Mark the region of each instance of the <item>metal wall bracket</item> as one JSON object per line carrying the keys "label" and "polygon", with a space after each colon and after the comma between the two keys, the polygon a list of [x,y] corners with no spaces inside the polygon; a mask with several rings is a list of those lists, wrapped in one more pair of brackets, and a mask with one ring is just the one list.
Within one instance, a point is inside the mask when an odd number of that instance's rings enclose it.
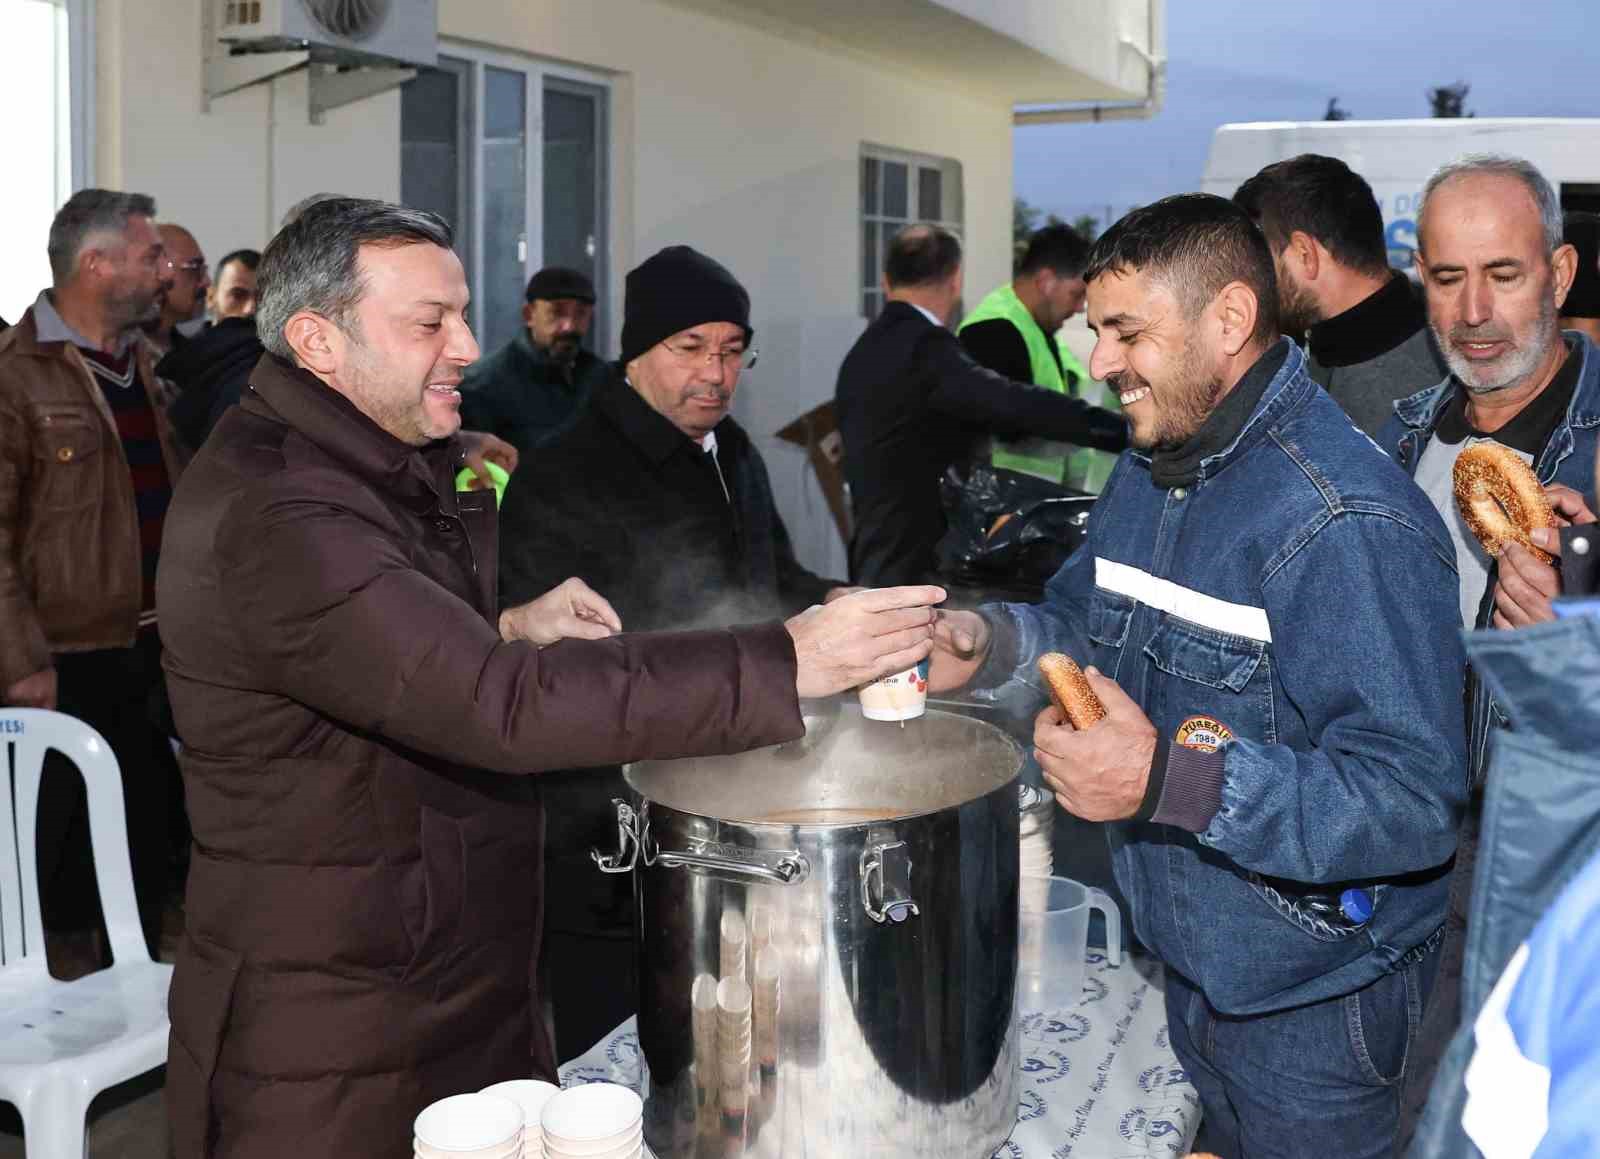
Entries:
{"label": "metal wall bracket", "polygon": [[209,112],[209,102],[223,95],[269,80],[307,65],[312,57],[309,51],[294,51],[230,55],[222,50],[209,54],[205,62],[205,110]]}
{"label": "metal wall bracket", "polygon": [[402,67],[364,67],[346,68],[325,64],[312,64],[309,75],[309,115],[311,124],[324,124],[327,111],[383,93],[417,77],[417,69]]}

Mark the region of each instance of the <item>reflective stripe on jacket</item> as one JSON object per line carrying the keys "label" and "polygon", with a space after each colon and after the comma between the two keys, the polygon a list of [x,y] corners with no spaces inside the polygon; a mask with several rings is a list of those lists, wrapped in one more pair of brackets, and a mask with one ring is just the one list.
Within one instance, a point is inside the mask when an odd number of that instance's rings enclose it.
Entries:
{"label": "reflective stripe on jacket", "polygon": [[[1107,825],[1116,871],[1142,942],[1201,988],[1218,1011],[1245,1016],[1351,993],[1399,965],[1436,935],[1445,917],[1449,862],[1466,793],[1456,569],[1447,530],[1428,500],[1306,375],[1302,353],[1294,345],[1234,443],[1201,463],[1198,481],[1168,490],[1155,486],[1143,455],[1124,453],[1092,514],[1086,542],[1050,582],[1042,605],[994,605],[999,639],[1015,640],[1014,670],[996,696],[1038,686],[1032,662],[1044,651],[1061,650],[1113,677],[1174,744],[1200,729],[1228,734],[1221,807],[1203,833],[1130,820]],[[1370,918],[1356,926],[1332,927],[1303,901],[1358,884],[1375,902]]]}

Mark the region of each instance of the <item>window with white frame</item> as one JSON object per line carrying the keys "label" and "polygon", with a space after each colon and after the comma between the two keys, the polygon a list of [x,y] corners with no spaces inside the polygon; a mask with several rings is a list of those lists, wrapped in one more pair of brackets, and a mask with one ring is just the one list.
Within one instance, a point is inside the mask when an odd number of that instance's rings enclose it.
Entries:
{"label": "window with white frame", "polygon": [[607,303],[609,177],[608,87],[603,78],[569,67],[476,46],[444,42],[436,67],[424,69],[401,90],[401,196],[405,204],[437,212],[452,224],[471,290],[473,328],[486,354],[520,333],[525,282],[545,264],[574,268],[589,275],[597,288],[597,309],[587,344],[604,356],[610,349]]}
{"label": "window with white frame", "polygon": [[864,144],[861,156],[861,312],[869,320],[877,316],[883,305],[882,276],[887,245],[901,228],[914,223],[941,225],[960,236],[963,224],[962,168],[958,161]]}

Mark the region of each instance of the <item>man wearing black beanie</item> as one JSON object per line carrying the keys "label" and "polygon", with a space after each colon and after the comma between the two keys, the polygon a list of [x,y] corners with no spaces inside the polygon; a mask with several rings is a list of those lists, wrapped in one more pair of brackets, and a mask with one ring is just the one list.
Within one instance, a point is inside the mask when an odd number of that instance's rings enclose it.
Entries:
{"label": "man wearing black beanie", "polygon": [[[620,359],[570,430],[528,457],[508,484],[501,513],[500,598],[504,607],[524,602],[521,592],[548,590],[548,577],[579,576],[610,600],[628,631],[730,626],[790,614],[846,591],[841,581],[817,577],[796,560],[759,451],[729,412],[736,388],[756,361],[748,292],[723,265],[685,245],[662,249],[627,275]],[[579,1054],[635,1011],[632,885],[626,877],[602,877],[588,860],[588,849],[615,840],[614,797],[626,796],[619,769],[546,774],[542,780],[547,814],[545,935],[541,960],[552,996],[558,1057]]]}

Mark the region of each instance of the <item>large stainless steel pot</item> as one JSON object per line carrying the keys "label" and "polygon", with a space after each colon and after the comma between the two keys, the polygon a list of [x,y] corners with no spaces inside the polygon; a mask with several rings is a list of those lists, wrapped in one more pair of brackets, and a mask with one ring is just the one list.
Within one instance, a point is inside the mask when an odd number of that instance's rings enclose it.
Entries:
{"label": "large stainless steel pot", "polygon": [[[736,756],[634,764],[625,773],[638,801],[619,803],[619,851],[596,859],[607,872],[634,871],[640,920],[640,1042],[647,1070],[645,1140],[661,1159],[739,1155],[986,1159],[1008,1136],[1015,1120],[1017,1060],[1013,1008],[1017,961],[1019,745],[990,724],[937,710],[901,726],[864,721],[854,708],[811,720],[802,740]],[[740,1070],[738,1014],[695,1018],[692,995],[713,1003],[718,979],[739,973],[751,988],[746,1084],[717,1077]],[[721,987],[737,1010],[740,989]]]}

